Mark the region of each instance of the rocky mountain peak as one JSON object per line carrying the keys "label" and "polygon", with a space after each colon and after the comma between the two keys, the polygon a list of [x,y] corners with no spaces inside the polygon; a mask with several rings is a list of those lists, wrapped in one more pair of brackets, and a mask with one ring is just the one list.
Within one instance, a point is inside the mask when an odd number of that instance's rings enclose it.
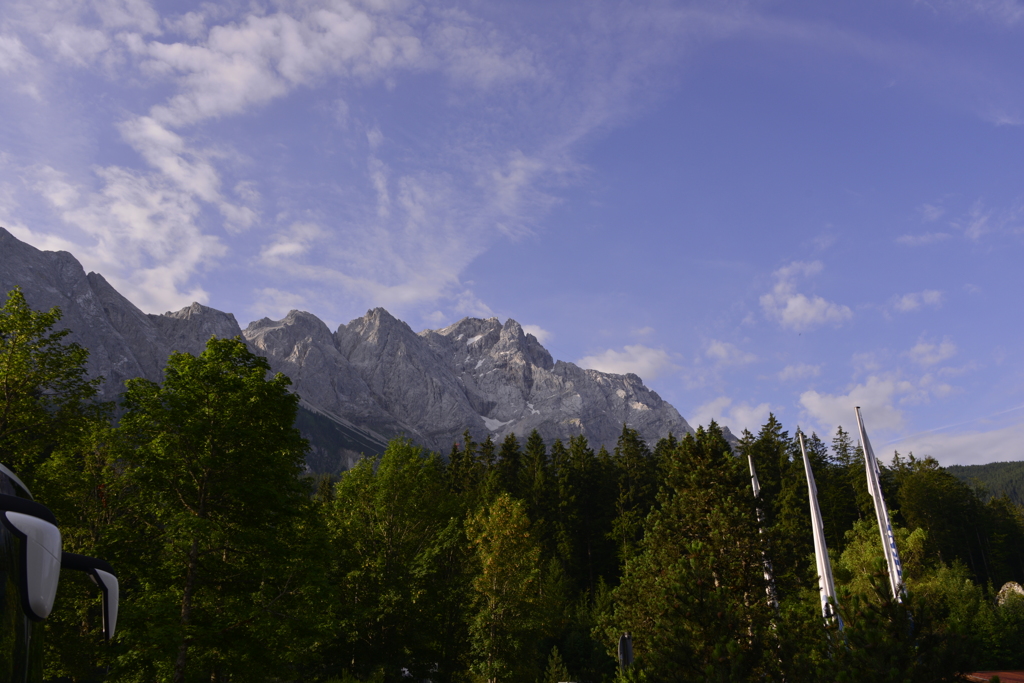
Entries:
{"label": "rocky mountain peak", "polygon": [[242,331],[233,315],[201,304],[196,301],[189,306],[176,311],[157,315],[151,314],[147,316],[162,333],[171,350],[199,355],[204,350],[206,343],[211,337],[225,338],[242,337]]}
{"label": "rocky mountain peak", "polygon": [[297,344],[303,342],[321,347],[334,347],[334,338],[328,326],[313,314],[292,309],[283,320],[274,321],[266,317],[250,323],[242,333],[245,339],[269,356],[286,358],[292,355]]}
{"label": "rocky mountain peak", "polygon": [[671,432],[680,435],[692,430],[677,411],[644,386],[637,375],[617,375],[582,369],[571,363],[555,362],[537,339],[514,320],[466,318],[444,328],[417,333],[383,308],[372,309],[333,332],[312,313],[295,310],[277,322],[266,318],[249,323],[243,334],[234,316],[199,303],[159,315],[145,314],[123,297],[99,274],[89,273],[67,252],[44,252],[27,245],[0,228],[0,289],[22,286],[29,304],[38,310],[60,305],[63,312],[62,324],[72,331],[71,339],[90,349],[89,373],[104,376],[103,398],[114,399],[123,389],[124,380],[139,376],[158,382],[171,350],[200,354],[209,338],[243,336],[253,350],[267,357],[273,370],[289,375],[309,420],[326,420],[306,436],[343,433],[346,440],[341,457],[322,441],[317,447],[322,462],[351,462],[367,444],[381,446],[389,436],[405,435],[430,448],[447,451],[467,428],[478,441],[490,435],[499,441],[511,432],[524,437],[536,428],[548,442],[584,434],[593,447],[613,446],[625,423],[651,442]]}
{"label": "rocky mountain peak", "polygon": [[373,346],[386,345],[393,341],[398,343],[416,336],[407,324],[391,315],[386,309],[380,307],[369,310],[363,317],[352,320],[347,324],[340,325],[334,336],[337,347],[345,356],[349,356],[359,347],[365,344],[369,344]]}

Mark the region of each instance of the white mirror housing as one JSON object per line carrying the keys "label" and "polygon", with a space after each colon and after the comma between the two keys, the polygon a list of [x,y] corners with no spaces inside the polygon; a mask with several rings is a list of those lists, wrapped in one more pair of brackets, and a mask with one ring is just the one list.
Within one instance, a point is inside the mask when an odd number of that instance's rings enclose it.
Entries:
{"label": "white mirror housing", "polygon": [[23,604],[26,614],[32,619],[37,621],[45,619],[51,612],[56,594],[62,557],[60,532],[55,524],[45,519],[25,513],[6,510],[0,513],[3,523],[14,535],[22,540],[21,567],[23,586]]}

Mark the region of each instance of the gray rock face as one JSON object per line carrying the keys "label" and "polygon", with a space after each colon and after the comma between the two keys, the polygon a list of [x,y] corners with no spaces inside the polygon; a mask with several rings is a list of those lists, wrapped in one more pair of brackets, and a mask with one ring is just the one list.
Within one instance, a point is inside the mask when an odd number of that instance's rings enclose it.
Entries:
{"label": "gray rock face", "polygon": [[168,357],[173,350],[200,353],[211,334],[224,337],[241,336],[241,331],[233,316],[196,304],[177,312],[160,315],[146,315],[119,293],[99,273],[85,273],[80,263],[68,252],[43,252],[20,241],[0,227],[0,290],[4,295],[16,286],[20,286],[28,304],[35,309],[61,308],[62,317],[58,326],[70,330],[68,339],[90,350],[88,365],[90,375],[106,378],[100,389],[101,400],[115,400],[124,389],[124,381],[138,376],[159,382]]}
{"label": "gray rock face", "polygon": [[[671,432],[679,435],[693,431],[680,414],[634,375],[607,374],[558,361],[514,320],[466,318],[445,328],[417,333],[380,307],[332,332],[311,313],[293,311],[281,321],[257,320],[242,331],[232,315],[195,303],[180,311],[147,316],[95,273],[87,273],[72,255],[65,252],[43,252],[21,242],[0,227],[0,288],[5,292],[19,285],[33,308],[60,307],[71,339],[90,349],[89,373],[106,378],[101,397],[113,400],[123,389],[124,380],[139,376],[158,382],[171,351],[200,353],[209,338],[242,336],[253,350],[267,358],[272,368],[289,376],[306,412],[303,417],[310,434],[335,434],[314,442],[314,451],[327,460],[348,461],[358,453],[379,450],[390,436],[405,435],[430,448],[447,451],[467,428],[478,441],[490,434],[497,441],[512,432],[524,437],[536,428],[548,442],[583,434],[593,446],[613,446],[625,423],[651,443]],[[329,440],[337,438],[344,446],[332,446]]]}
{"label": "gray rock face", "polygon": [[624,422],[652,442],[672,432],[678,435],[693,431],[677,411],[644,385],[637,375],[617,375],[582,369],[571,363],[555,362],[534,336],[525,333],[517,322],[467,318],[441,330],[427,330],[418,334],[380,307],[329,334],[323,323],[309,313],[294,311],[281,321],[258,320],[243,332],[251,345],[269,358],[272,366],[292,377],[297,392],[317,408],[388,436],[404,434],[436,450],[447,451],[467,427],[478,441],[490,434],[498,441],[511,432],[524,437],[535,428],[549,441],[584,434],[594,446],[615,444]]}
{"label": "gray rock face", "polygon": [[524,436],[535,428],[549,441],[583,434],[593,446],[614,444],[624,424],[638,430],[643,437],[652,442],[671,432],[679,436],[693,430],[675,409],[646,387],[636,375],[618,375],[580,368],[573,363],[555,362],[534,336],[526,333],[515,320],[510,319],[503,325],[496,319],[483,320],[467,318],[441,330],[421,332],[421,336],[439,356],[447,361],[465,389],[467,397],[489,432],[497,441],[511,432]]}
{"label": "gray rock face", "polygon": [[233,315],[194,302],[190,306],[175,312],[167,312],[161,315],[147,314],[148,318],[161,333],[166,344],[170,350],[197,355],[204,350],[206,342],[212,337],[224,338],[243,337],[242,331]]}
{"label": "gray rock face", "polygon": [[282,320],[276,322],[266,318],[250,323],[243,333],[251,349],[268,358],[273,370],[284,373],[292,380],[294,388],[308,407],[327,416],[338,418],[349,424],[362,427],[380,435],[394,435],[404,431],[404,425],[382,406],[378,397],[369,387],[358,372],[336,346],[334,337],[326,325],[310,313],[293,311]]}

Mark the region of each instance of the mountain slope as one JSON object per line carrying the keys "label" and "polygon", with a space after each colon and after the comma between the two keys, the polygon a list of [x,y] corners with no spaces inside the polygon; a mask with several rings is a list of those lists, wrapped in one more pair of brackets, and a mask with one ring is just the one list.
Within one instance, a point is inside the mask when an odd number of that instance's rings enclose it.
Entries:
{"label": "mountain slope", "polygon": [[952,465],[945,468],[949,473],[971,486],[981,486],[990,497],[1008,496],[1016,505],[1024,506],[1024,462],[998,462],[981,465]]}
{"label": "mountain slope", "polygon": [[168,356],[172,351],[200,353],[209,337],[242,336],[253,351],[266,357],[274,370],[288,375],[302,400],[299,426],[314,446],[310,464],[320,470],[344,469],[360,453],[380,453],[389,438],[403,434],[432,449],[447,451],[467,428],[478,441],[490,434],[498,441],[511,432],[524,437],[536,428],[548,442],[583,434],[594,447],[613,446],[625,423],[651,442],[672,432],[678,435],[692,431],[680,414],[634,375],[608,374],[553,360],[549,352],[514,320],[467,318],[442,329],[416,332],[380,307],[332,331],[310,312],[293,311],[281,320],[260,319],[241,331],[233,315],[195,303],[177,312],[146,315],[113,288],[100,274],[86,273],[79,262],[68,252],[44,252],[21,242],[0,227],[0,288],[5,292],[19,285],[33,308],[60,307],[71,339],[90,349],[89,372],[105,378],[101,398],[112,401],[123,391],[124,381],[137,376],[159,382]]}

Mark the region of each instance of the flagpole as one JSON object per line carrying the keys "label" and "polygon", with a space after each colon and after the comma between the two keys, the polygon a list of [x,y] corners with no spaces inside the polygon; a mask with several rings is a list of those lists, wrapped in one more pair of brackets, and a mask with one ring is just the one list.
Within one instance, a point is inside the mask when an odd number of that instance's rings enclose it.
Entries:
{"label": "flagpole", "polygon": [[899,556],[892,528],[880,483],[880,470],[866,433],[859,406],[855,410],[859,428],[862,448],[864,452],[865,465],[869,492],[873,500],[883,548],[888,570],[890,585],[894,599],[901,603],[906,591],[903,582],[902,566]]}
{"label": "flagpole", "polygon": [[[818,578],[823,618],[832,619],[838,616],[834,611],[836,600],[836,594],[831,565],[823,529],[823,522],[817,495],[817,490],[810,462],[806,451],[802,432],[797,432],[807,480],[809,501]],[[844,627],[840,617],[838,622],[840,630]]]}
{"label": "flagpole", "polygon": [[761,490],[752,457],[748,452],[748,462],[750,470],[753,493],[755,500],[755,507],[758,524],[759,534],[762,538],[762,547],[761,551],[764,577],[766,582],[766,589],[769,605],[777,612],[779,607],[773,569],[771,561],[763,546],[764,542],[764,515],[761,505],[760,494]]}

